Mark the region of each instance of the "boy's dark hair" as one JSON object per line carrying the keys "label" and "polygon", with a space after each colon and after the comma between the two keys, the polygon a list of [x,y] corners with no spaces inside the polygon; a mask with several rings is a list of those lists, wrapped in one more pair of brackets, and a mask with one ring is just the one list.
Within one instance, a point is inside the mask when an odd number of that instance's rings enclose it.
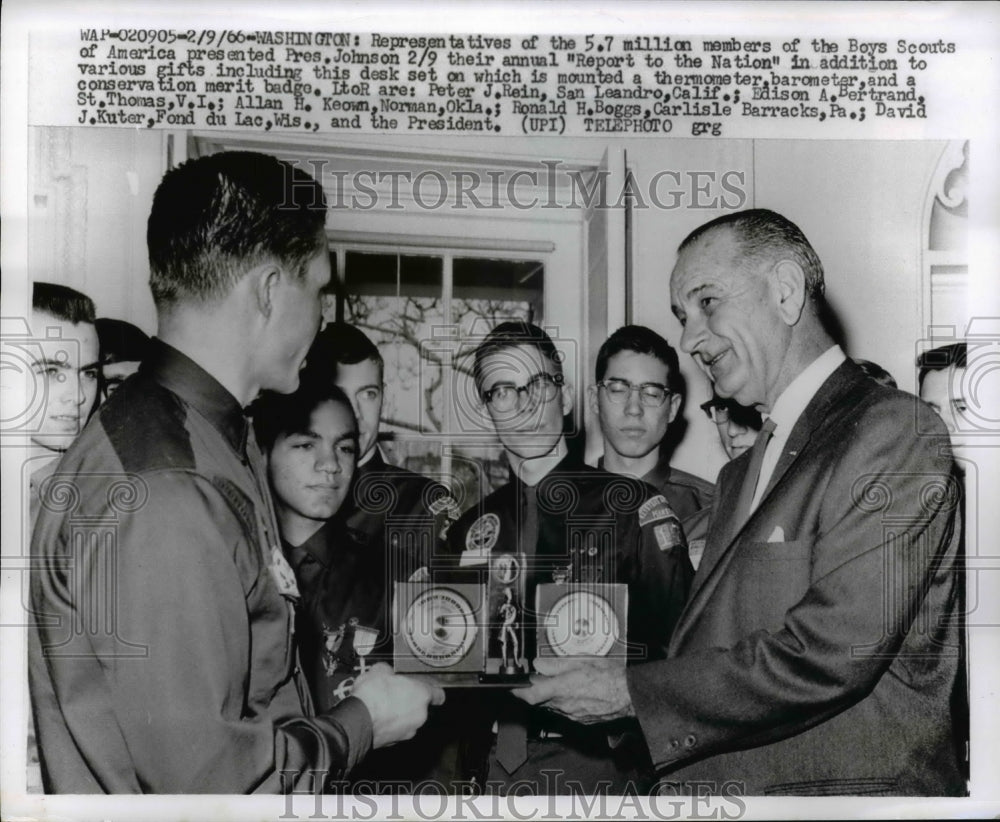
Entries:
{"label": "boy's dark hair", "polygon": [[150,267],[150,285],[155,303],[160,307],[191,299],[205,301],[225,296],[249,267],[274,259],[302,278],[309,262],[325,245],[326,200],[321,184],[300,168],[265,154],[250,152],[224,152],[190,160],[167,172],[157,189],[146,228]]}
{"label": "boy's dark hair", "polygon": [[486,357],[503,350],[520,346],[535,347],[543,357],[552,363],[556,376],[562,377],[562,358],[548,334],[540,327],[522,320],[503,322],[495,327],[478,346],[474,353],[473,375],[477,391],[481,388],[484,375],[483,364]]}
{"label": "boy's dark hair", "polygon": [[308,429],[311,416],[317,407],[327,401],[334,401],[344,405],[354,420],[354,414],[350,400],[342,390],[328,381],[301,379],[299,388],[291,394],[281,394],[269,391],[262,392],[251,408],[255,435],[262,452],[266,454],[271,450],[279,437],[304,432]]}
{"label": "boy's dark hair", "polygon": [[371,359],[379,365],[380,375],[384,369],[384,361],[377,347],[360,329],[346,322],[333,322],[326,325],[317,335],[306,357],[306,370],[311,378],[325,379],[331,382],[336,379],[336,368],[338,364],[353,365]]}
{"label": "boy's dark hair", "polygon": [[667,388],[674,393],[682,393],[683,384],[680,378],[680,368],[677,352],[662,336],[647,327],[638,325],[627,325],[616,330],[604,341],[598,352],[595,372],[598,383],[606,376],[609,359],[624,350],[652,356],[664,363],[667,369]]}
{"label": "boy's dark hair", "polygon": [[149,337],[140,329],[134,325],[125,321],[111,318],[99,318],[95,320],[100,348],[100,360],[102,364],[108,364],[122,362],[140,362],[145,359],[150,341]]}
{"label": "boy's dark hair", "polygon": [[935,348],[924,352],[917,357],[918,374],[918,390],[922,385],[927,373],[934,371],[946,370],[951,367],[965,368],[967,363],[967,342],[961,342]]}
{"label": "boy's dark hair", "polygon": [[32,307],[34,311],[46,313],[56,318],[73,324],[86,323],[95,324],[95,307],[91,298],[74,289],[63,285],[45,282],[34,282],[32,292]]}

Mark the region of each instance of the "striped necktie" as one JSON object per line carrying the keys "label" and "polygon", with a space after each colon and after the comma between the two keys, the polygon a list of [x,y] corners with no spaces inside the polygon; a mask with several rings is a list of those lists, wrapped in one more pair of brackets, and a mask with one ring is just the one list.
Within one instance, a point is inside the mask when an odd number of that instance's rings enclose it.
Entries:
{"label": "striped necktie", "polygon": [[768,418],[763,423],[750,452],[750,462],[740,492],[736,508],[736,515],[733,520],[737,525],[737,530],[743,526],[751,514],[751,506],[759,479],[765,452],[775,428],[774,420]]}

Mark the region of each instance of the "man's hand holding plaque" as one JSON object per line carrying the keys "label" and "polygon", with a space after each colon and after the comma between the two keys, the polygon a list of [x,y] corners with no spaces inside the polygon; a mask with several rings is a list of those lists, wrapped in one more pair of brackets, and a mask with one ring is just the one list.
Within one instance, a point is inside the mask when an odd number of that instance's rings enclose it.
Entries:
{"label": "man's hand holding plaque", "polygon": [[536,590],[536,606],[538,614],[537,649],[531,687],[519,690],[516,695],[530,704],[541,706],[582,723],[599,723],[633,715],[625,678],[628,595],[627,586],[619,584],[582,583],[540,584]]}

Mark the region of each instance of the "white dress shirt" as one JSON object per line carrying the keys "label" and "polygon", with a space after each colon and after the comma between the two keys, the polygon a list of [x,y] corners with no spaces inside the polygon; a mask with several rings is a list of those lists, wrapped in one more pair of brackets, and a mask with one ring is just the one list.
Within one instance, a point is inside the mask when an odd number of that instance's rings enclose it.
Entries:
{"label": "white dress shirt", "polygon": [[817,358],[794,379],[779,396],[770,413],[762,416],[773,420],[775,428],[764,454],[761,470],[750,509],[751,513],[755,510],[768,484],[793,428],[804,410],[826,380],[845,360],[846,356],[838,345],[834,345]]}

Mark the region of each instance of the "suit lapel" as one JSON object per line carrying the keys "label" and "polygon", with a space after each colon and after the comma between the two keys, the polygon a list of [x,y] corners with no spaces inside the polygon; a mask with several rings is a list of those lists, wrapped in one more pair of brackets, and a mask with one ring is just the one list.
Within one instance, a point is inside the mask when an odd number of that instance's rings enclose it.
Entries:
{"label": "suit lapel", "polygon": [[692,583],[689,601],[704,582],[726,549],[737,536],[736,523],[729,515],[732,511],[727,508],[727,501],[737,499],[750,463],[749,452],[731,462],[725,475],[721,478],[716,491],[716,507],[710,519],[704,552]]}
{"label": "suit lapel", "polygon": [[834,403],[850,394],[858,381],[867,379],[852,361],[846,359],[823,384],[801,415],[787,440],[759,504],[746,522],[741,524],[732,520],[733,510],[724,508],[726,499],[737,499],[750,460],[741,456],[730,464],[729,470],[717,489],[717,498],[724,502],[714,510],[709,526],[704,555],[694,578],[687,604],[681,615],[671,643],[671,654],[675,651],[716,587],[738,545],[740,535],[752,524],[791,467],[803,456],[815,431],[824,424]]}

